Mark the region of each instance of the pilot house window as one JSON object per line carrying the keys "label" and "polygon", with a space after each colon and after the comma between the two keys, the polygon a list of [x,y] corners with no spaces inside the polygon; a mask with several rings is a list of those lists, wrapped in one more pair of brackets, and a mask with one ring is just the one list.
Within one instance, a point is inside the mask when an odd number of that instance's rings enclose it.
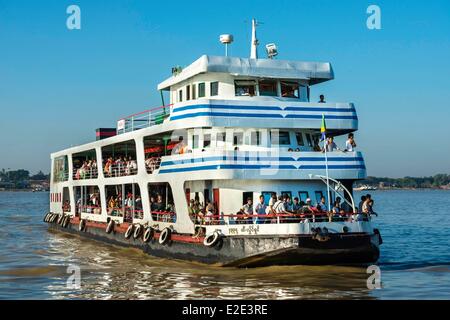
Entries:
{"label": "pilot house window", "polygon": [[277,96],[277,81],[269,80],[260,80],[259,83],[259,92],[260,96]]}
{"label": "pilot house window", "polygon": [[205,97],[205,83],[199,83],[198,86],[198,97],[200,98]]}
{"label": "pilot house window", "polygon": [[235,95],[238,96],[255,96],[256,88],[256,81],[248,80],[250,81],[246,81],[238,80],[240,81],[235,81]]}
{"label": "pilot house window", "polygon": [[211,82],[210,85],[210,95],[212,96],[216,96],[218,95],[219,83],[217,82]]}
{"label": "pilot house window", "polygon": [[290,82],[282,81],[280,82],[281,86],[281,95],[282,97],[291,98],[300,98],[299,88],[299,84],[294,82]]}

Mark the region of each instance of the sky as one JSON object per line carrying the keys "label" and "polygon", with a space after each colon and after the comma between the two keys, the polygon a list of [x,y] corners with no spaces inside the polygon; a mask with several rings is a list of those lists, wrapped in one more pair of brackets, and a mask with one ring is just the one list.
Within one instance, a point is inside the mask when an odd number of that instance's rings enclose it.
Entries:
{"label": "sky", "polygon": [[[48,172],[50,167],[49,153],[95,140],[95,128],[115,127],[117,119],[162,104],[156,85],[170,76],[172,66],[188,65],[203,54],[224,55],[224,49],[218,40],[219,34],[230,33],[236,38],[230,49],[230,56],[248,57],[250,49],[250,21],[254,17],[263,23],[258,28],[261,55],[264,44],[274,42],[279,46],[279,59],[331,62],[335,72],[335,80],[312,87],[313,99],[324,93],[328,102],[354,102],[359,118],[359,129],[355,136],[358,148],[364,155],[369,175],[398,177],[409,176],[425,176],[450,172],[450,143],[446,142],[450,134],[450,1],[349,1],[261,1],[180,1],[56,0],[50,1],[0,0],[0,168]],[[369,30],[366,25],[368,5],[377,4],[381,10],[381,30]],[[66,25],[68,6],[75,4],[81,8],[81,30],[69,30]]]}

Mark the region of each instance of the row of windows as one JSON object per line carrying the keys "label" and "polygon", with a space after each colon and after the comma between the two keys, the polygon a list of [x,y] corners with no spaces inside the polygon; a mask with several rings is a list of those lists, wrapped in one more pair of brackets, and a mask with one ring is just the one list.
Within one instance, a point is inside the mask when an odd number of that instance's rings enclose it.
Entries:
{"label": "row of windows", "polygon": [[[301,96],[301,89],[310,89],[307,87],[303,86],[296,82],[289,81],[267,80],[237,80],[234,82],[235,92],[235,96],[280,96],[286,98],[294,98],[299,99]],[[206,96],[206,82],[195,84],[188,84],[185,88],[178,90],[178,102],[193,100],[198,98],[202,98]],[[210,96],[219,96],[219,82],[215,81],[210,83]],[[309,101],[309,90],[306,90],[307,99]]]}
{"label": "row of windows", "polygon": [[[186,101],[190,101],[188,100],[194,100],[198,98],[202,98],[206,96],[206,85],[203,81],[203,83],[194,84],[186,86],[185,90],[181,89],[178,92],[178,102],[183,102],[185,97]],[[211,82],[210,85],[210,96],[217,96],[219,93],[219,83],[217,82]],[[198,96],[197,93],[197,88],[198,90]]]}
{"label": "row of windows", "polygon": [[[249,141],[244,142],[244,132],[233,132],[233,146],[240,146],[245,145],[259,146],[262,144],[261,133],[260,131],[250,131]],[[270,132],[270,139],[271,145],[289,146],[294,145],[291,140],[291,133],[288,131],[280,131],[278,132]],[[309,133],[295,132],[296,146],[314,148],[318,143],[317,137]],[[212,133],[203,133],[203,146],[200,145],[200,135],[194,134],[192,138],[192,149],[202,148],[200,147],[206,148],[210,147],[212,142]],[[216,135],[216,147],[224,147],[226,142],[226,132],[218,132]]]}

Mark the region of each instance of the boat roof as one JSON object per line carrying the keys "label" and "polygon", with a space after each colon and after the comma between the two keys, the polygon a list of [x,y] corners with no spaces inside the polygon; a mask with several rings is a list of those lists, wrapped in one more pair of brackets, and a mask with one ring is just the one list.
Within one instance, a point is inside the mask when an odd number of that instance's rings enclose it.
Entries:
{"label": "boat roof", "polygon": [[179,73],[169,78],[158,85],[158,90],[169,90],[171,86],[203,73],[228,73],[237,76],[299,80],[308,80],[311,84],[315,84],[334,79],[334,73],[331,64],[327,62],[310,62],[266,59],[256,59],[233,57],[203,55],[197,60],[185,68]]}

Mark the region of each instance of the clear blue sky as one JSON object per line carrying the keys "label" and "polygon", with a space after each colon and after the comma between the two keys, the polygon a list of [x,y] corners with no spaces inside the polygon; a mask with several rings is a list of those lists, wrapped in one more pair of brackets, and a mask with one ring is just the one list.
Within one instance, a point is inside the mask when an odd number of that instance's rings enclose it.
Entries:
{"label": "clear blue sky", "polygon": [[[232,33],[236,37],[230,53],[235,56],[249,56],[250,20],[254,16],[264,23],[258,30],[261,44],[276,42],[280,50],[280,59],[331,61],[337,79],[313,88],[312,93],[314,97],[324,92],[328,101],[355,102],[360,119],[360,129],[356,135],[358,145],[365,155],[369,175],[398,177],[407,175],[418,176],[450,172],[450,144],[446,141],[450,135],[450,1],[241,1],[86,1],[48,1],[0,0],[0,168],[40,170],[49,171],[49,154],[54,151],[94,140],[97,127],[114,127],[118,118],[160,104],[160,98],[156,88],[157,83],[169,76],[172,66],[188,64],[203,54],[223,55],[223,48],[217,40],[221,33]],[[82,30],[69,31],[66,27],[66,8],[72,4],[80,5],[82,13]],[[369,30],[366,26],[366,9],[371,3],[380,6],[382,13],[382,30]]]}

